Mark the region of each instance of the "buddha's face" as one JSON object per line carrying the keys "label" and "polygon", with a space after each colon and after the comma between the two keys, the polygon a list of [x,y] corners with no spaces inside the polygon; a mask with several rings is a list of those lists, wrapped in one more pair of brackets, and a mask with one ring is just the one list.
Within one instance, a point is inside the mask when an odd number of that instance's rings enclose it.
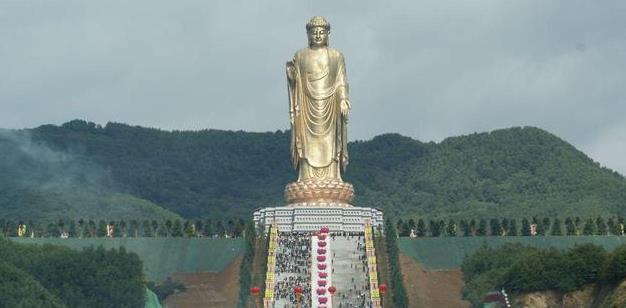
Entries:
{"label": "buddha's face", "polygon": [[328,46],[328,38],[329,32],[323,27],[314,27],[307,31],[309,46],[313,48],[318,47],[323,47]]}

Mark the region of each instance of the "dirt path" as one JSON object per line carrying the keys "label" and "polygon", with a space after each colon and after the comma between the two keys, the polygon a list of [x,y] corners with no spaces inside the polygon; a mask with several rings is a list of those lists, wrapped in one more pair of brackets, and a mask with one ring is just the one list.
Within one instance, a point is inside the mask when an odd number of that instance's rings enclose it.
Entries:
{"label": "dirt path", "polygon": [[243,257],[238,257],[221,272],[217,273],[208,272],[200,273],[175,273],[171,275],[172,279],[180,281],[186,286],[187,290],[183,292],[169,296],[166,300],[163,306],[169,308],[205,307],[226,308],[236,307],[238,299],[239,285],[238,286],[240,264]]}
{"label": "dirt path", "polygon": [[462,300],[462,290],[463,284],[462,277],[462,273],[460,269],[440,271],[428,270],[423,269],[414,259],[401,253],[400,260],[405,286],[411,307],[430,308],[454,308],[459,307],[466,308],[470,307],[470,303],[466,301]]}

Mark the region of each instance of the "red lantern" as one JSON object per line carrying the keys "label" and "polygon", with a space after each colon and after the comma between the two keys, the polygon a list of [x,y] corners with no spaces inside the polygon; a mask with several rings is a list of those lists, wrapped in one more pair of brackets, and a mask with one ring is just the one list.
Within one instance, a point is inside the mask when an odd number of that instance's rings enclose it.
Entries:
{"label": "red lantern", "polygon": [[326,249],[320,248],[318,250],[317,248],[317,252],[319,255],[323,255],[326,254]]}
{"label": "red lantern", "polygon": [[323,227],[321,227],[320,232],[321,233],[327,233],[329,232],[329,228],[325,226]]}
{"label": "red lantern", "polygon": [[297,296],[303,293],[303,288],[299,286],[295,286],[297,287],[294,287],[293,291],[296,296]]}
{"label": "red lantern", "polygon": [[328,244],[324,241],[318,241],[318,246],[320,247],[324,247]]}
{"label": "red lantern", "polygon": [[386,293],[387,289],[387,285],[383,283],[384,284],[380,284],[379,287],[379,292],[384,295]]}
{"label": "red lantern", "polygon": [[328,300],[327,297],[319,297],[318,299],[319,303],[323,304],[327,303]]}
{"label": "red lantern", "polygon": [[318,263],[317,268],[320,270],[325,270],[327,266],[325,263]]}
{"label": "red lantern", "polygon": [[262,290],[258,287],[251,287],[250,289],[250,293],[254,296],[257,296],[260,292]]}
{"label": "red lantern", "polygon": [[324,288],[319,288],[316,290],[318,295],[322,295],[326,293],[326,289]]}
{"label": "red lantern", "polygon": [[322,287],[326,285],[326,280],[318,280],[318,286]]}
{"label": "red lantern", "polygon": [[324,234],[318,234],[317,236],[318,240],[324,240],[326,239],[326,235]]}
{"label": "red lantern", "polygon": [[322,278],[327,278],[328,276],[329,275],[325,272],[319,272],[319,277]]}
{"label": "red lantern", "polygon": [[331,295],[334,295],[335,291],[336,293],[336,288],[334,286],[330,286],[328,289],[329,293],[331,293]]}
{"label": "red lantern", "polygon": [[320,262],[324,262],[326,259],[327,258],[323,255],[319,255],[318,257],[317,255],[317,261]]}

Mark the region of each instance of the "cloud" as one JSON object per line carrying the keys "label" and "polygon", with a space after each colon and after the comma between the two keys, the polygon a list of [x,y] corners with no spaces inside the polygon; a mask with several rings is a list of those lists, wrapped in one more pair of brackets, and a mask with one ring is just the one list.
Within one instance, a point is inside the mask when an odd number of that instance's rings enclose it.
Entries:
{"label": "cloud", "polygon": [[612,155],[626,151],[618,128],[626,124],[626,31],[626,2],[609,0],[601,5],[584,1],[530,2],[524,1],[481,1],[461,2],[429,1],[398,1],[383,3],[376,1],[221,1],[176,2],[153,1],[61,2],[33,1],[0,3],[0,100],[0,124],[7,128],[31,127],[46,123],[60,124],[76,117],[102,123],[114,121],[167,129],[192,129],[213,128],[264,131],[288,128],[284,64],[296,50],[305,46],[304,24],[313,15],[325,15],[332,24],[331,45],[341,50],[346,57],[353,106],[350,133],[351,139],[365,139],[384,132],[397,132],[429,142],[450,136],[513,126],[531,125],[544,128],[567,140],[602,163],[626,175],[626,169]]}

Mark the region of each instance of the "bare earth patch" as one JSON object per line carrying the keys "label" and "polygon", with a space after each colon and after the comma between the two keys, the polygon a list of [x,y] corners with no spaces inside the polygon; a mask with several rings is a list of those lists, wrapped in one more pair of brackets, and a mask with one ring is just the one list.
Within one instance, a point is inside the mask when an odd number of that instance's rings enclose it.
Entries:
{"label": "bare earth patch", "polygon": [[470,307],[470,302],[462,300],[462,290],[463,286],[462,273],[460,269],[444,270],[426,270],[421,267],[418,262],[407,255],[400,253],[400,261],[403,274],[403,279],[411,307],[446,308],[460,307],[465,308]]}
{"label": "bare earth patch", "polygon": [[173,280],[181,281],[187,289],[185,292],[171,295],[165,300],[164,307],[171,308],[205,307],[226,308],[236,307],[238,301],[239,283],[239,270],[242,257],[238,257],[221,272],[183,273],[175,273],[171,275]]}

